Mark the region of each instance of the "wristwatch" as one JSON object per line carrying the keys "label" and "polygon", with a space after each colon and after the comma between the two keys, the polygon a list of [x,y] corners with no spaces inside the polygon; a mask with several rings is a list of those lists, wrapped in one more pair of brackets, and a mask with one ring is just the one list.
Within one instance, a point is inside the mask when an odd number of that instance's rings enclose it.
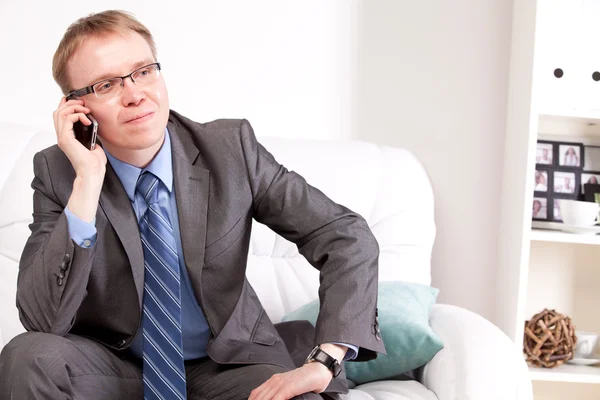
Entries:
{"label": "wristwatch", "polygon": [[320,362],[324,365],[333,373],[333,377],[335,378],[342,372],[342,368],[338,360],[332,357],[324,351],[317,344],[313,349],[306,359],[305,364],[314,361]]}

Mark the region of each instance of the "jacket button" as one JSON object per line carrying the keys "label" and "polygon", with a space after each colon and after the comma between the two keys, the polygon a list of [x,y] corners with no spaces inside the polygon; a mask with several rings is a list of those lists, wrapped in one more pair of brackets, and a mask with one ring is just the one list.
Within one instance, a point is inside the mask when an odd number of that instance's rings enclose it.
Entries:
{"label": "jacket button", "polygon": [[57,276],[57,284],[58,286],[62,286],[63,282],[63,279],[59,276]]}
{"label": "jacket button", "polygon": [[122,340],[117,343],[117,347],[122,348],[125,346],[126,342],[126,340]]}
{"label": "jacket button", "polygon": [[61,271],[58,276],[61,280],[62,279],[65,277],[64,272],[65,271]]}
{"label": "jacket button", "polygon": [[60,270],[65,271],[68,269],[68,265],[67,263],[63,261],[59,266]]}
{"label": "jacket button", "polygon": [[66,253],[64,257],[64,262],[67,263],[70,261],[70,254]]}

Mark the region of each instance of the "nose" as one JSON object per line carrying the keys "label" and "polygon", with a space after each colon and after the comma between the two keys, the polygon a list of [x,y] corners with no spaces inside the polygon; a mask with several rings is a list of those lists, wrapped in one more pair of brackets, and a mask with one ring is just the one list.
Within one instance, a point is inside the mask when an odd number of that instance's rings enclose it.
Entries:
{"label": "nose", "polygon": [[131,78],[125,78],[123,82],[123,89],[121,94],[123,105],[128,106],[134,105],[138,105],[141,101],[145,99],[145,94],[143,90],[133,82]]}

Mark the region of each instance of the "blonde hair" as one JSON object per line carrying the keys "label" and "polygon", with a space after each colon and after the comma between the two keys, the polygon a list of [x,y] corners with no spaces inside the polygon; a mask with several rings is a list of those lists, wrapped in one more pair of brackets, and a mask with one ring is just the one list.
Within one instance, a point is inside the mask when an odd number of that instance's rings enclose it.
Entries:
{"label": "blonde hair", "polygon": [[69,61],[87,38],[93,36],[98,36],[111,33],[125,35],[135,32],[139,34],[145,39],[149,46],[156,62],[156,48],[154,40],[149,30],[142,24],[130,13],[120,10],[109,10],[98,13],[95,13],[79,19],[70,25],[64,35],[53,57],[52,71],[53,77],[61,89],[64,95],[76,88],[70,88],[69,77],[67,73],[67,66]]}

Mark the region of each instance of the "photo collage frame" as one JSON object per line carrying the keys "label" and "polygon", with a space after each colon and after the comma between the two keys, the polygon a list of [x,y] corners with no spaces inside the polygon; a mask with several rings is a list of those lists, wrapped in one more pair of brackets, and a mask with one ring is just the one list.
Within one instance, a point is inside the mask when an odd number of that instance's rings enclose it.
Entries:
{"label": "photo collage frame", "polygon": [[600,194],[600,146],[587,146],[582,143],[538,140],[536,151],[536,161],[532,220],[562,222],[560,210],[560,200],[567,199],[594,201],[596,192]]}

